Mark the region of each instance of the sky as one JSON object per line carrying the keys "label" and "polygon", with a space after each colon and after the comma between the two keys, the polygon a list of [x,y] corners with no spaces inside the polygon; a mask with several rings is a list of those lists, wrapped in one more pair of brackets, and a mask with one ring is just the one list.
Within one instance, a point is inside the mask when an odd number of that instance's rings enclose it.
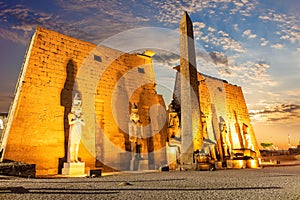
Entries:
{"label": "sky", "polygon": [[[178,31],[181,16],[184,11],[188,12],[193,22],[197,57],[197,67],[200,72],[227,80],[228,82],[242,87],[258,143],[265,142],[271,142],[280,149],[286,149],[288,145],[288,136],[290,136],[290,146],[297,146],[300,141],[300,13],[300,0],[194,0],[184,1],[180,0],[154,1],[143,0],[105,1],[79,0],[75,1],[67,0],[45,0],[41,1],[27,0],[0,1],[0,112],[8,112],[10,103],[13,99],[15,87],[29,41],[37,25],[86,41],[96,44],[100,44],[121,33],[139,30],[149,27],[159,31],[165,30]],[[171,68],[179,64],[179,56],[173,52],[162,49],[157,50],[157,54],[153,57],[159,92],[163,93],[172,91],[175,73]],[[161,44],[170,42],[172,40],[160,41]],[[165,99],[168,105],[169,99]]]}

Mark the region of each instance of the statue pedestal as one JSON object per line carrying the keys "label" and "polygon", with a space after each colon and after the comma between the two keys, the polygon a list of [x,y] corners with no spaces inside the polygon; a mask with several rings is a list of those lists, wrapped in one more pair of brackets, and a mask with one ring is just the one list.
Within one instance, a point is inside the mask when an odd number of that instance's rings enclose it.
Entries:
{"label": "statue pedestal", "polygon": [[137,161],[138,163],[137,159],[134,158],[130,160],[130,171],[135,171],[137,168]]}
{"label": "statue pedestal", "polygon": [[243,169],[246,168],[246,160],[233,160],[229,159],[231,160],[226,160],[226,164],[227,168]]}
{"label": "statue pedestal", "polygon": [[135,158],[131,160],[130,163],[130,170],[133,171],[141,171],[150,169],[148,167],[148,160],[144,159],[145,160],[140,160]]}
{"label": "statue pedestal", "polygon": [[257,159],[249,159],[251,160],[247,160],[246,163],[246,167],[249,168],[259,168],[260,167],[259,160]]}
{"label": "statue pedestal", "polygon": [[62,170],[62,175],[75,176],[82,176],[86,175],[85,172],[85,163],[83,162],[77,162],[79,163],[73,162],[75,163],[71,162],[73,163],[64,163],[64,166]]}
{"label": "statue pedestal", "polygon": [[196,170],[196,163],[193,163],[193,158],[194,154],[192,153],[182,153],[180,156],[180,166],[181,170],[185,171],[192,170]]}
{"label": "statue pedestal", "polygon": [[166,143],[167,158],[167,162],[169,167],[169,170],[176,170],[178,166],[177,161],[177,152],[179,147],[175,146],[174,148],[174,146],[170,146],[169,143]]}
{"label": "statue pedestal", "polygon": [[138,171],[148,170],[148,160],[139,160]]}

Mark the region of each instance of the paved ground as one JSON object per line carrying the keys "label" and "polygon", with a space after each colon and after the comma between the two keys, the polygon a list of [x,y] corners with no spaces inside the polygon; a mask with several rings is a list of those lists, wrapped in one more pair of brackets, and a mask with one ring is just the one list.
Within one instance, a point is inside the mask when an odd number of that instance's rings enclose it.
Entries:
{"label": "paved ground", "polygon": [[210,199],[300,199],[300,166],[270,167],[260,169],[229,170],[207,171],[167,172],[131,173],[126,173],[95,178],[74,178],[38,179],[27,179],[21,178],[0,176],[0,199],[7,199],[11,200],[16,199],[132,199]]}

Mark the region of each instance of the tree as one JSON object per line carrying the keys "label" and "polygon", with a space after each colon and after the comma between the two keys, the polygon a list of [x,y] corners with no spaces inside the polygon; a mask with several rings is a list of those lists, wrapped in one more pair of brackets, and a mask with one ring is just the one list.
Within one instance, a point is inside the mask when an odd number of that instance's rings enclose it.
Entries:
{"label": "tree", "polygon": [[260,143],[261,146],[265,149],[270,147],[274,144],[270,142],[268,143]]}

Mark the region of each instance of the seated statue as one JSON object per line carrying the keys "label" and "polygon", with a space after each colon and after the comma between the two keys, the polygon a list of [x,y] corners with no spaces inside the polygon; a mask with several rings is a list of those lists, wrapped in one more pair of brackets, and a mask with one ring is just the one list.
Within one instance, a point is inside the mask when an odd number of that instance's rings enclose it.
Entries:
{"label": "seated statue", "polygon": [[224,151],[224,155],[225,157],[229,157],[231,153],[231,144],[227,130],[227,127],[225,122],[223,122],[221,126],[222,126],[221,133],[222,142],[222,146]]}
{"label": "seated statue", "polygon": [[167,140],[169,148],[170,147],[174,147],[176,150],[176,160],[178,164],[181,150],[181,132],[179,118],[177,112],[175,112],[170,106],[169,109],[169,116],[168,131],[168,135]]}
{"label": "seated statue", "polygon": [[203,137],[203,142],[202,149],[197,151],[201,152],[203,151],[208,155],[214,160],[216,160],[216,155],[215,148],[216,142],[210,139],[208,132],[207,125],[207,116],[202,113],[201,111],[201,121]]}
{"label": "seated statue", "polygon": [[243,124],[243,128],[244,140],[244,144],[245,148],[251,149],[254,150],[254,147],[252,143],[250,134],[248,132],[248,126],[245,124]]}

